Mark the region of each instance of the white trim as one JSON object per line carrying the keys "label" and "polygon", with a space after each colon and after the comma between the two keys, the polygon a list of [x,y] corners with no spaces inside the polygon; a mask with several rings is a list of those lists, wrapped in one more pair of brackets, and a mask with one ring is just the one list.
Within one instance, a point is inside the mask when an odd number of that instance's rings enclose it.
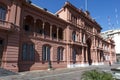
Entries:
{"label": "white trim", "polygon": [[[68,63],[67,68],[71,68],[82,67],[88,67],[90,65],[87,63],[83,63],[81,64],[69,64]],[[101,63],[95,62],[97,63],[92,63],[92,65],[104,65],[104,62],[99,62]]]}
{"label": "white trim", "polygon": [[88,64],[69,64],[68,63],[67,68],[71,68],[80,67],[86,67],[90,65]]}
{"label": "white trim", "polygon": [[100,63],[96,62],[91,64],[94,65],[104,65],[104,62],[98,62]]}

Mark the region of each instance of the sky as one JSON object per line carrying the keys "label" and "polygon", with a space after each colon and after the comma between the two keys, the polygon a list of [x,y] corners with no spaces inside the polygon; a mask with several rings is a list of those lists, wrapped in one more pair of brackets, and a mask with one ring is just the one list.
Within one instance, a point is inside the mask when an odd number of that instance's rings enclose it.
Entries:
{"label": "sky", "polygon": [[120,29],[120,0],[30,0],[33,1],[31,2],[42,8],[47,8],[48,11],[53,13],[53,14],[63,7],[64,3],[67,1],[68,1],[76,7],[83,10],[84,12],[86,9],[85,5],[86,1],[87,1],[87,10],[90,12],[90,16],[94,19],[95,19],[98,24],[100,24],[101,28],[102,26],[102,31],[117,29]]}

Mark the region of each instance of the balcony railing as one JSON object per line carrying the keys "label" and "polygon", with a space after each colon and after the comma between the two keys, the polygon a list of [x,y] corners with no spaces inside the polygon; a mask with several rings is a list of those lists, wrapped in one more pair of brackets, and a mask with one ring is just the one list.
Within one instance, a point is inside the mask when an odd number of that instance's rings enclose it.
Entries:
{"label": "balcony railing", "polygon": [[0,20],[0,29],[10,31],[19,31],[20,30],[18,26],[17,26],[12,23],[6,21]]}

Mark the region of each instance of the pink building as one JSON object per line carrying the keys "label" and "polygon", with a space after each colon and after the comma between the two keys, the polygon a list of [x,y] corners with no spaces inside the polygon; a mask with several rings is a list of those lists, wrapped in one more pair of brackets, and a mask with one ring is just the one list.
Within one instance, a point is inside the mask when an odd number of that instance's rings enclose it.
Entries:
{"label": "pink building", "polygon": [[115,47],[114,43],[115,42],[110,39],[105,39],[101,37],[100,32],[102,28],[101,27],[95,20],[92,20],[88,11],[84,12],[83,11],[78,9],[70,3],[69,2],[65,2],[64,6],[55,14],[50,13],[47,9],[43,9],[29,2],[26,2],[26,0],[0,0],[0,67],[14,71],[21,71],[38,70],[51,68],[66,68],[81,67],[92,65],[104,65],[107,61],[111,61],[111,63],[115,62],[116,60],[115,52],[114,47]]}

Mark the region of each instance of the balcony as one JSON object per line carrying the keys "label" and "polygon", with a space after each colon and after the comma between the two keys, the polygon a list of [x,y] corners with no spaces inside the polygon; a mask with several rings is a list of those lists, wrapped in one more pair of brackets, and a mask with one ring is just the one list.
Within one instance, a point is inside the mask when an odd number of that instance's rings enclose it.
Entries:
{"label": "balcony", "polygon": [[81,46],[82,44],[78,41],[71,41],[72,46],[73,45],[76,45]]}
{"label": "balcony", "polygon": [[0,20],[0,30],[11,31],[19,31],[19,27],[17,26],[12,23],[6,21]]}

